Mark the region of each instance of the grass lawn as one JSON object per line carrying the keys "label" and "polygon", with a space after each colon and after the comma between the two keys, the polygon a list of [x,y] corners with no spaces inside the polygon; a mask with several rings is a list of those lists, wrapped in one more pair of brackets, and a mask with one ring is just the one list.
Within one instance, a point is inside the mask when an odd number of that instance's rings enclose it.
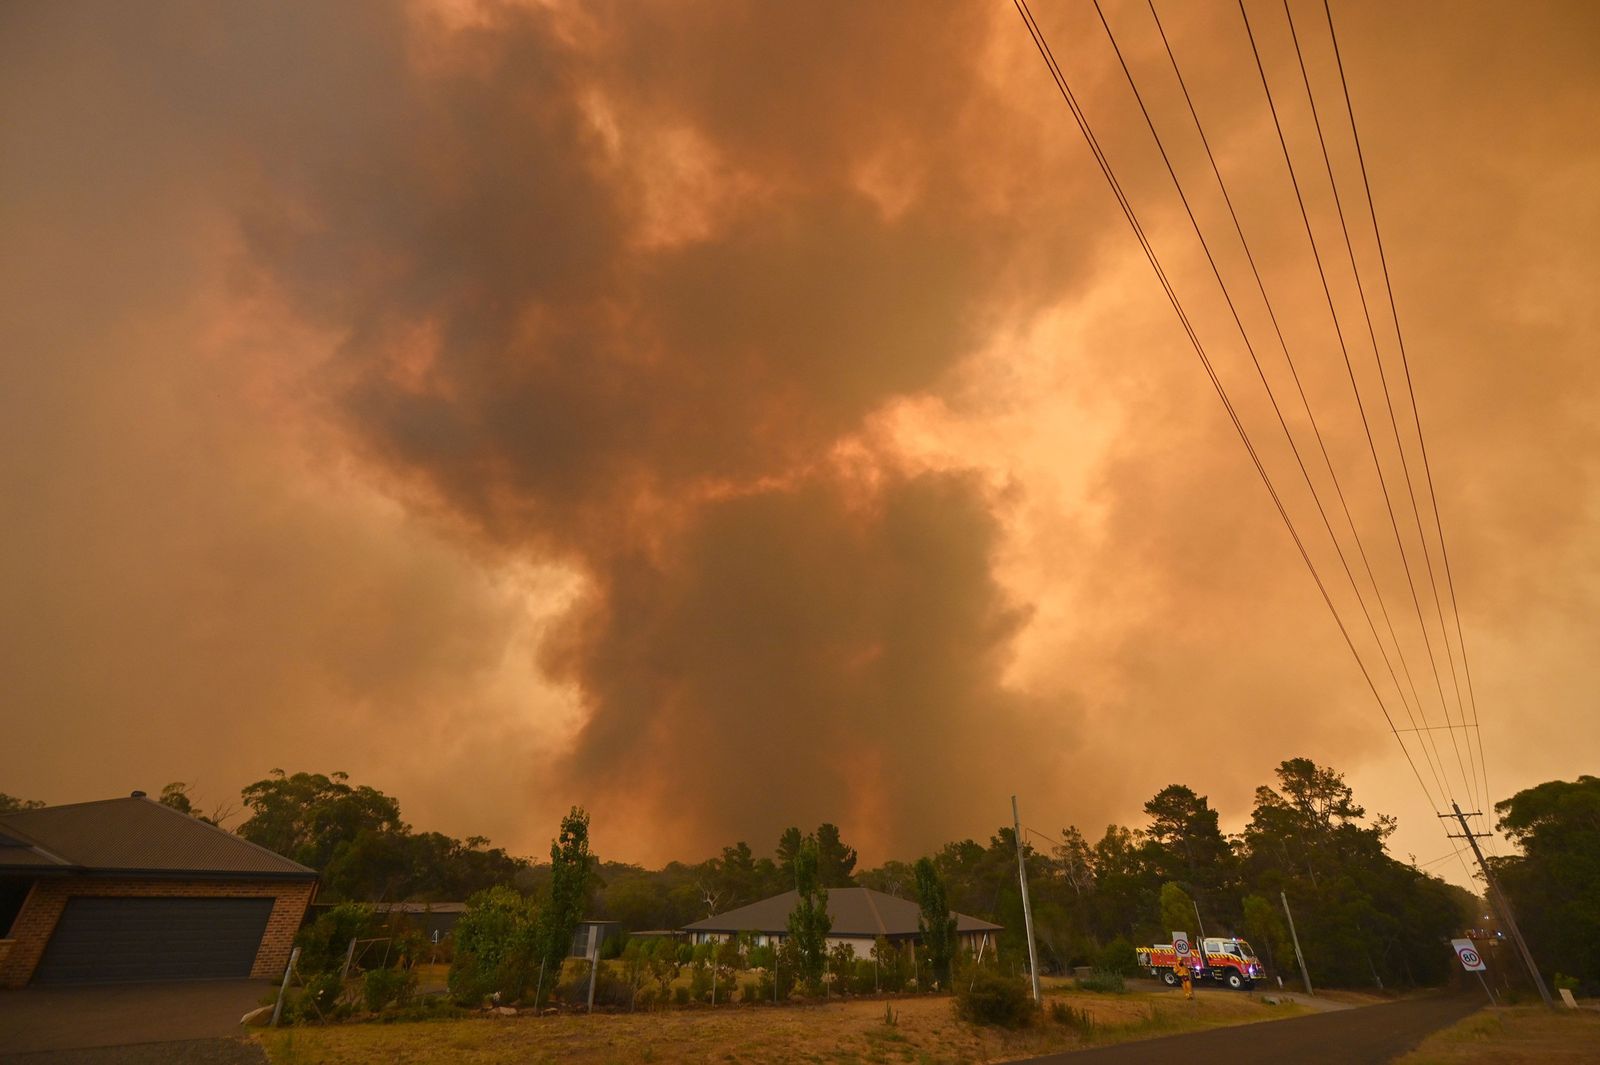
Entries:
{"label": "grass lawn", "polygon": [[1433,1034],[1414,1051],[1397,1060],[1404,1065],[1468,1065],[1472,1063],[1493,1063],[1497,1065],[1559,1065],[1600,1060],[1600,1013],[1592,1010],[1547,1009],[1539,1005],[1504,1008],[1487,1008],[1450,1027]]}
{"label": "grass lawn", "polygon": [[[857,999],[813,1005],[700,1008],[643,1013],[459,1019],[405,1023],[361,1023],[266,1032],[259,1036],[274,1065],[462,1062],[477,1065],[532,1062],[788,1063],[969,1063],[1005,1061],[1055,1051],[1207,1028],[1289,1017],[1302,1012],[1295,1004],[1266,1005],[1255,995],[1209,994],[1186,1002],[1180,995],[1142,992],[1114,995],[1051,989],[1045,1004],[1061,1001],[1092,1016],[1095,1030],[1088,1045],[1075,1030],[1044,1017],[1022,1032],[977,1028],[956,1019],[950,996]],[[886,1008],[894,1010],[895,1024],[885,1023]]]}

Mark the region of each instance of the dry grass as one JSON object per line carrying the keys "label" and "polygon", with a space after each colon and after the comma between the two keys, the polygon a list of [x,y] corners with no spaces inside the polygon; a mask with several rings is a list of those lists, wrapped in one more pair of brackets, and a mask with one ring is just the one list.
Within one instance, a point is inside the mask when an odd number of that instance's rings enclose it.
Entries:
{"label": "dry grass", "polygon": [[1416,1050],[1397,1060],[1404,1065],[1469,1065],[1476,1062],[1497,1065],[1570,1065],[1600,1061],[1600,1011],[1562,1009],[1553,1011],[1540,1006],[1487,1008],[1429,1037]]}
{"label": "dry grass", "polygon": [[[262,1040],[274,1065],[461,1062],[470,1065],[553,1062],[768,1063],[972,1063],[1005,1061],[1084,1046],[1078,1034],[1045,1018],[1019,1033],[978,1028],[957,1020],[949,996],[863,999],[804,1006],[744,1006],[613,1015],[497,1018],[306,1028],[263,1034]],[[1093,1017],[1095,1044],[1292,1016],[1301,1011],[1292,1005],[1267,1006],[1250,995],[1207,995],[1187,1003],[1178,995],[1138,993],[1116,996],[1053,990],[1046,1002],[1063,1001]],[[886,1006],[895,1012],[895,1024],[885,1024]]]}

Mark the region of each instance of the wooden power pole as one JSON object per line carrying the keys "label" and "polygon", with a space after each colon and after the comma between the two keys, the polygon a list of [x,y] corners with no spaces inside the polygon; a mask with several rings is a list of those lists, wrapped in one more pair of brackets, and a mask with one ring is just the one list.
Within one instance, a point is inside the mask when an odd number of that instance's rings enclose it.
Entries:
{"label": "wooden power pole", "polygon": [[1306,963],[1300,946],[1292,914],[1284,891],[1280,891],[1280,897],[1289,925],[1296,955],[1308,996],[1314,994]]}
{"label": "wooden power pole", "polygon": [[[1491,869],[1487,864],[1477,841],[1488,833],[1472,833],[1464,814],[1456,803],[1451,802],[1453,814],[1438,814],[1441,818],[1457,820],[1463,830],[1462,834],[1446,834],[1450,838],[1464,838],[1469,843],[1485,879],[1492,904],[1499,912],[1545,1005],[1554,1009],[1554,1002],[1515,920],[1513,913]],[[1472,816],[1480,816],[1475,811]]]}
{"label": "wooden power pole", "polygon": [[1012,795],[1014,822],[1014,832],[1017,851],[1020,884],[1028,946],[1033,998],[1036,1003],[1041,1003],[1041,993],[1030,899],[1027,880],[1019,814],[1016,796]]}

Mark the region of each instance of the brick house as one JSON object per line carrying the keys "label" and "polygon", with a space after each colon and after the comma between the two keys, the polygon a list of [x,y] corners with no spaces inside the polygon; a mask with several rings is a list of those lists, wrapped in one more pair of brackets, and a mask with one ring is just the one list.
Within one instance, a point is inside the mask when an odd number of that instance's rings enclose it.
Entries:
{"label": "brick house", "polygon": [[135,792],[129,797],[0,814],[0,957],[0,986],[222,978],[276,978],[283,973],[296,931],[317,887],[315,871]]}

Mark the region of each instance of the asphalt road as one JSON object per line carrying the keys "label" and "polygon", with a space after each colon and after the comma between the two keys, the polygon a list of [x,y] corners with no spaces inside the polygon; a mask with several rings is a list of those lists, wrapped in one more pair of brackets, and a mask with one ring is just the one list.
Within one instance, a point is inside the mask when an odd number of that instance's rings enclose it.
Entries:
{"label": "asphalt road", "polygon": [[1030,1059],[1031,1065],[1141,1065],[1148,1062],[1241,1060],[1246,1061],[1290,1060],[1297,1065],[1381,1065],[1414,1048],[1429,1034],[1469,1015],[1483,1004],[1476,996],[1430,996],[1397,1002],[1218,1029]]}

